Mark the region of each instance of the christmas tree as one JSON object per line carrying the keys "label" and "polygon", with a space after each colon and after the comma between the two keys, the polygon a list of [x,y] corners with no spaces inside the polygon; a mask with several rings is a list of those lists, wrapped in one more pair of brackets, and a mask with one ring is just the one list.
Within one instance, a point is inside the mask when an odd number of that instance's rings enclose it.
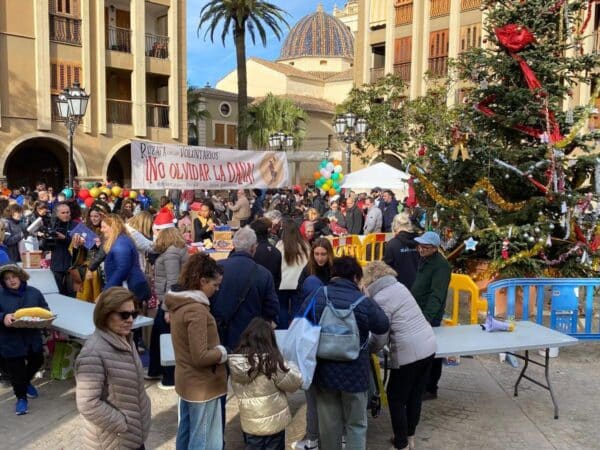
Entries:
{"label": "christmas tree", "polygon": [[583,53],[586,26],[593,1],[505,0],[483,0],[485,37],[482,48],[475,48],[461,54],[453,67],[466,94],[445,144],[422,146],[410,167],[419,204],[425,209],[424,225],[440,232],[446,254],[456,267],[468,269],[469,261],[480,259],[491,261],[487,275],[505,277],[557,276],[564,277],[586,276],[597,271],[596,262],[599,255],[600,177],[600,160],[591,153],[596,135],[587,130],[587,121],[593,105],[574,107],[573,92],[578,85],[591,86],[593,102],[598,90],[598,82],[593,73],[599,62],[598,55]]}

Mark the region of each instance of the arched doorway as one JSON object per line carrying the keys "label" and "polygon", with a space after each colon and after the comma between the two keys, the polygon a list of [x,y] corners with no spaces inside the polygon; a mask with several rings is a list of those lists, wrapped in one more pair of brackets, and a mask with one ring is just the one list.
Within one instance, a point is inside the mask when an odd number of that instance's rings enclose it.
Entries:
{"label": "arched doorway", "polygon": [[405,166],[402,160],[397,155],[390,153],[386,153],[378,156],[371,161],[370,165],[373,165],[377,163],[383,162],[399,170],[405,170]]}
{"label": "arched doorway", "polygon": [[[32,138],[16,146],[8,157],[4,166],[4,173],[9,187],[17,187],[24,186],[34,188],[37,181],[42,181],[56,190],[62,189],[65,185],[68,168],[68,151],[61,142],[48,138]],[[77,176],[77,168],[74,164],[74,175]]]}
{"label": "arched doorway", "polygon": [[132,170],[131,161],[131,145],[127,144],[119,149],[112,157],[108,165],[106,177],[110,182],[116,182],[121,186],[131,186],[131,174]]}

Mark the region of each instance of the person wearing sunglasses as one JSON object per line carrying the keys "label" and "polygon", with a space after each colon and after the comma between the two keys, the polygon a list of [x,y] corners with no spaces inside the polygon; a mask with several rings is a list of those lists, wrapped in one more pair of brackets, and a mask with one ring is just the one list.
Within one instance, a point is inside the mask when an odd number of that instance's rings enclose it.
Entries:
{"label": "person wearing sunglasses", "polygon": [[138,314],[134,295],[125,287],[113,287],[104,291],[99,297],[94,310],[94,322],[96,329],[92,336],[88,339],[77,358],[75,366],[77,407],[84,420],[84,431],[82,439],[82,447],[87,449],[110,448],[145,449],[144,443],[148,436],[151,420],[151,403],[144,387],[144,370],[133,340],[132,326]]}

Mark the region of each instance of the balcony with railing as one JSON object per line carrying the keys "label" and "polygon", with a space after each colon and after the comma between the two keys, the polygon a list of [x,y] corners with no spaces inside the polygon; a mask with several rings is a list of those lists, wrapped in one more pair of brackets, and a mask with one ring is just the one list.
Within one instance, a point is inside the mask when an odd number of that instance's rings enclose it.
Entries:
{"label": "balcony with railing", "polygon": [[127,53],[131,53],[131,31],[130,29],[111,26],[107,27],[106,40],[106,48],[109,50]]}
{"label": "balcony with railing", "polygon": [[438,57],[429,58],[428,65],[428,71],[433,78],[439,78],[446,77],[448,72],[448,56],[442,56]]}
{"label": "balcony with railing", "polygon": [[395,25],[398,26],[409,24],[411,24],[413,19],[413,2],[411,1],[410,3],[404,2],[398,2],[395,7]]}
{"label": "balcony with railing", "polygon": [[132,124],[132,101],[127,100],[115,99],[107,98],[107,123],[130,125]]}
{"label": "balcony with railing", "polygon": [[431,0],[430,18],[438,17],[446,15],[449,15],[450,11],[450,0]]}
{"label": "balcony with railing", "polygon": [[67,17],[51,14],[49,26],[50,30],[50,40],[70,44],[81,45],[81,19]]}
{"label": "balcony with railing", "polygon": [[370,71],[370,83],[375,83],[379,80],[385,76],[385,68],[383,67],[378,67],[376,68],[371,68]]}
{"label": "balcony with railing", "polygon": [[166,36],[146,33],[146,55],[150,57],[158,58],[163,59],[167,59],[169,55],[168,54],[169,38]]}
{"label": "balcony with railing", "polygon": [[169,128],[169,106],[164,104],[147,103],[147,126],[152,127],[165,128]]}
{"label": "balcony with railing", "polygon": [[394,65],[394,74],[398,75],[405,82],[410,82],[411,76],[411,63],[409,60],[408,62],[396,63]]}
{"label": "balcony with railing", "polygon": [[481,5],[481,0],[461,0],[461,11],[465,11],[469,10],[478,9]]}

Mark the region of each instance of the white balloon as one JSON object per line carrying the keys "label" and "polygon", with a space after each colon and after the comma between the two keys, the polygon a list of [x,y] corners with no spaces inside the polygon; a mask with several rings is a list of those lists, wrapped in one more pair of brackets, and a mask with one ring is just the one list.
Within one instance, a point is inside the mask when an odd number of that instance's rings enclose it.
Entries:
{"label": "white balloon", "polygon": [[330,179],[332,174],[330,171],[325,171],[327,172],[322,175],[327,179]]}
{"label": "white balloon", "polygon": [[335,165],[334,171],[335,173],[339,173],[342,172],[343,169],[341,165],[337,165],[336,167]]}
{"label": "white balloon", "polygon": [[332,172],[333,171],[335,167],[333,163],[331,162],[329,162],[326,167],[328,171]]}

